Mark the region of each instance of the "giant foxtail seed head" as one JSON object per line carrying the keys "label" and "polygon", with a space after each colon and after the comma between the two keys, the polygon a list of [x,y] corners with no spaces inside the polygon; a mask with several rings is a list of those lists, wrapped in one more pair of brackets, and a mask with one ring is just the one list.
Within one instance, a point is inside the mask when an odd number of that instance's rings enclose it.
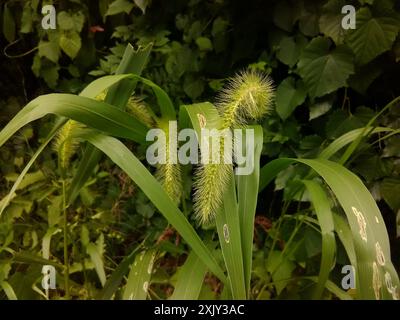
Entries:
{"label": "giant foxtail seed head", "polygon": [[58,160],[60,165],[62,169],[66,169],[68,166],[72,157],[75,153],[78,147],[79,143],[77,139],[71,136],[84,126],[82,124],[76,121],[72,120],[68,120],[64,125],[58,132],[55,140],[53,144],[53,148],[58,154]]}
{"label": "giant foxtail seed head", "polygon": [[220,111],[223,121],[223,128],[229,128],[246,123],[248,119],[259,120],[271,111],[272,107],[272,103],[274,96],[274,88],[272,80],[269,76],[257,71],[250,70],[240,72],[230,80],[225,88],[221,92],[218,98],[217,105]]}
{"label": "giant foxtail seed head", "polygon": [[155,126],[155,121],[153,117],[146,104],[141,100],[137,98],[133,97],[131,97],[128,102],[127,106],[127,110],[131,113],[140,121],[150,128]]}
{"label": "giant foxtail seed head", "polygon": [[196,179],[194,183],[194,187],[195,191],[194,196],[194,209],[197,220],[202,224],[207,224],[212,221],[218,209],[222,202],[224,189],[226,189],[226,185],[229,179],[229,173],[232,165],[220,163],[212,163],[198,167],[196,174]]}
{"label": "giant foxtail seed head", "polygon": [[181,169],[179,164],[165,163],[167,164],[160,164],[157,166],[156,177],[159,180],[165,191],[169,196],[177,205],[180,203],[183,191],[182,186]]}
{"label": "giant foxtail seed head", "polygon": [[170,157],[170,152],[177,153],[176,146],[170,146],[170,142],[169,137],[171,133],[169,129],[168,123],[159,122],[160,129],[163,129],[166,135],[166,145],[159,149],[159,153],[164,153],[166,162],[165,164],[158,164],[155,176],[159,180],[165,191],[168,195],[175,203],[175,204],[179,205],[183,192],[182,181],[181,168],[179,163],[174,163]]}

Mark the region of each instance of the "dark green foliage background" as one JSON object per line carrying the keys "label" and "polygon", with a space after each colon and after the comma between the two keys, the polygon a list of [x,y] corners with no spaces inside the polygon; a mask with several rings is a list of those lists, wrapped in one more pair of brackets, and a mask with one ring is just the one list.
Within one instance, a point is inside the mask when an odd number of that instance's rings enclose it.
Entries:
{"label": "dark green foliage background", "polygon": [[[177,105],[214,99],[215,94],[234,73],[247,67],[270,73],[276,85],[276,111],[263,122],[264,138],[263,163],[278,157],[313,157],[332,140],[353,129],[362,127],[391,100],[400,95],[400,2],[393,0],[363,0],[353,1],[331,0],[271,1],[185,0],[118,0],[82,1],[64,0],[54,1],[58,16],[56,30],[42,30],[40,7],[53,1],[3,1],[1,5],[1,27],[0,46],[5,50],[1,53],[0,98],[0,128],[27,102],[38,95],[49,92],[77,93],[96,77],[114,72],[128,42],[140,47],[152,42],[154,47],[144,75],[166,90]],[[70,221],[80,221],[89,231],[91,242],[96,241],[106,257],[106,264],[111,268],[130,252],[130,248],[144,239],[155,242],[167,225],[142,193],[117,169],[106,160],[98,167],[91,183],[82,192]],[[8,246],[32,252],[41,251],[40,241],[48,230],[47,212],[57,207],[60,196],[56,191],[59,186],[54,171],[56,167],[55,153],[48,149],[36,165],[31,183],[17,194],[20,201],[15,201],[0,224],[0,278],[7,278],[10,268],[2,250]],[[362,178],[378,202],[384,216],[391,240],[394,264],[400,266],[400,139],[395,137],[373,144],[376,138],[363,143],[346,165]],[[0,199],[6,195],[16,174],[21,170],[51,126],[49,119],[24,129],[0,152]],[[274,221],[281,213],[280,200],[288,200],[297,180],[306,173],[301,167],[291,167],[276,178],[275,184],[260,195],[258,214]],[[72,223],[71,230],[74,245],[71,259],[79,264],[84,257],[81,226]],[[357,10],[357,28],[349,31],[341,29],[342,6],[351,3]],[[170,256],[161,272],[166,273],[177,264],[184,245],[175,246],[173,237],[163,245]],[[377,125],[400,128],[400,107],[396,106],[378,119]],[[313,246],[316,234],[305,228],[300,236],[305,239],[307,259],[316,260],[321,248]],[[95,288],[95,274],[88,274],[86,292],[75,293],[80,297],[88,297]],[[10,273],[10,283],[17,283],[25,268]],[[22,298],[35,297],[34,291],[20,289],[17,295]],[[51,253],[62,253],[62,245],[55,242]],[[39,267],[29,266],[33,282]],[[288,206],[288,213],[296,212],[298,203]],[[139,88],[138,94],[144,97],[149,95],[145,88]],[[190,190],[186,188],[187,205],[190,206]],[[256,253],[256,261],[263,259],[261,253]],[[138,149],[136,153],[144,157],[144,150]],[[338,262],[345,262],[339,251]],[[299,195],[296,200],[308,200]]]}

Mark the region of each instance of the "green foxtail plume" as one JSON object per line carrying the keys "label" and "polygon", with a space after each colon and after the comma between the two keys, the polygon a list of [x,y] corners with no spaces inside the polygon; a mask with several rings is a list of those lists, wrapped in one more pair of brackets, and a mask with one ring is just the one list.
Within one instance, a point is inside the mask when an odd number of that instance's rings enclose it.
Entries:
{"label": "green foxtail plume", "polygon": [[155,126],[155,121],[154,116],[145,103],[141,100],[137,98],[133,97],[131,97],[128,102],[127,107],[127,111],[128,111],[132,114],[140,121],[150,128]]}
{"label": "green foxtail plume", "polygon": [[[77,121],[73,120],[68,120],[62,128],[58,131],[57,136],[53,144],[53,148],[58,154],[58,161],[61,169],[65,170],[69,166],[71,158],[75,153],[79,145],[78,139],[70,137],[78,130],[84,127],[82,124]],[[94,98],[99,101],[103,101],[106,96],[106,91],[104,91],[98,95]]]}
{"label": "green foxtail plume", "polygon": [[271,79],[269,76],[257,71],[242,71],[230,80],[220,93],[216,104],[220,112],[223,122],[223,129],[228,128],[232,128],[247,123],[248,120],[259,120],[262,118],[272,110],[272,103],[274,96],[274,87]]}
{"label": "green foxtail plume", "polygon": [[[183,193],[182,182],[181,169],[179,163],[171,163],[169,151],[170,146],[169,141],[169,135],[170,135],[168,123],[159,122],[159,126],[166,134],[166,141],[165,150],[158,150],[166,154],[166,164],[158,164],[155,176],[161,183],[163,187],[166,192],[174,202],[178,205],[180,202]],[[177,153],[177,148],[171,151]]]}
{"label": "green foxtail plume", "polygon": [[76,121],[72,120],[68,120],[63,127],[59,130],[55,139],[53,145],[54,150],[58,153],[58,161],[61,169],[65,169],[69,166],[71,158],[75,153],[78,147],[79,143],[77,139],[71,137],[75,132],[84,126]]}
{"label": "green foxtail plume", "polygon": [[[223,89],[218,98],[217,106],[222,119],[222,128],[219,130],[230,129],[243,125],[249,120],[259,120],[270,112],[272,108],[272,103],[274,96],[274,88],[271,80],[268,76],[256,71],[243,71],[230,80],[225,88]],[[217,163],[211,163],[209,164],[204,164],[197,169],[194,185],[195,192],[194,195],[194,208],[197,219],[202,223],[208,223],[214,218],[216,211],[221,204],[225,190],[229,177],[229,173],[232,168],[232,164]],[[221,160],[225,156],[224,149],[224,141],[220,139],[219,151]]]}

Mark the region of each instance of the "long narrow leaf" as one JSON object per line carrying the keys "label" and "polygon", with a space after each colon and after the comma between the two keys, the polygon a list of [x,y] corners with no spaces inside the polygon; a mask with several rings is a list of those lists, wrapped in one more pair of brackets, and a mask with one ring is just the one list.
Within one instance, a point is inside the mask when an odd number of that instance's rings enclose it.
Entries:
{"label": "long narrow leaf", "polygon": [[216,224],[222,252],[228,273],[231,289],[233,299],[246,299],[246,291],[244,275],[243,258],[241,243],[241,235],[239,214],[236,194],[235,181],[233,173],[231,170],[231,175],[223,197],[223,204],[216,216]]}
{"label": "long narrow leaf", "polygon": [[145,300],[148,294],[148,290],[150,283],[156,251],[153,249],[151,250],[144,251],[136,256],[134,263],[132,264],[128,279],[123,295],[123,300]]}
{"label": "long narrow leaf", "polygon": [[[221,248],[228,274],[231,292],[233,299],[246,299],[246,289],[243,262],[241,227],[236,192],[236,184],[232,169],[230,179],[223,195],[223,203],[216,215],[216,224]],[[199,103],[188,106],[181,107],[181,116],[182,122],[187,126],[193,127],[196,133],[197,137],[201,145],[201,128],[214,129],[219,129],[221,121],[217,110],[211,103]]]}
{"label": "long narrow leaf", "polygon": [[[90,144],[86,146],[82,160],[67,192],[67,204],[71,204],[75,199],[81,189],[89,178],[101,158],[101,151],[96,150],[94,146]],[[116,71],[116,75],[129,74],[133,74],[140,75],[145,66],[150,53],[152,46],[151,44],[144,48],[140,48],[136,50],[129,44],[125,50],[123,57]],[[128,100],[134,91],[136,86],[137,80],[133,79],[122,79],[120,82],[114,83],[108,91],[104,101],[120,109],[124,110]],[[114,81],[116,78],[112,78]],[[85,162],[86,159],[89,162]]]}
{"label": "long narrow leaf", "polygon": [[111,299],[113,295],[117,290],[124,276],[127,272],[135,257],[140,247],[141,246],[137,246],[128,256],[126,256],[113,272],[107,280],[104,285],[101,291],[97,294],[96,299],[103,300],[107,300]]}
{"label": "long narrow leaf", "polygon": [[131,153],[127,147],[118,140],[112,137],[106,136],[99,133],[89,132],[81,137],[89,142],[102,151],[115,163],[130,176],[131,179],[137,184],[156,207],[181,235],[213,273],[224,282],[226,282],[225,276],[223,272],[214,257],[206,247],[184,215],[176,206],[164,190],[160,184],[151,174],[141,162]]}
{"label": "long narrow leaf", "polygon": [[[250,293],[250,286],[252,263],[253,246],[254,226],[255,213],[257,204],[259,183],[260,163],[260,158],[263,145],[263,137],[262,128],[259,126],[253,126],[248,128],[254,129],[254,158],[249,161],[253,163],[253,171],[248,175],[241,175],[237,176],[237,183],[238,199],[240,223],[241,237],[241,242],[243,253],[243,260],[245,279],[246,293],[248,298]],[[253,150],[250,150],[249,146],[246,146],[246,155],[252,154]]]}
{"label": "long narrow leaf", "polygon": [[335,140],[331,143],[319,154],[319,158],[327,159],[331,158],[334,154],[347,145],[353,141],[354,141],[361,135],[373,134],[378,133],[392,131],[394,130],[390,128],[380,127],[376,128],[372,128],[365,130],[365,128],[361,128],[355,129],[344,134]]}
{"label": "long narrow leaf", "polygon": [[336,245],[334,233],[334,223],[332,213],[329,205],[329,201],[322,187],[317,182],[304,180],[303,182],[309,192],[319,223],[321,229],[322,243],[322,254],[318,282],[313,297],[315,299],[320,299],[327,281],[328,281],[329,275],[335,263]]}
{"label": "long narrow leaf", "polygon": [[[396,298],[398,294],[399,283],[399,279],[391,260],[388,236],[382,216],[375,202],[367,189],[358,177],[342,166],[338,164],[327,160],[321,159],[305,160],[307,159],[277,159],[266,165],[262,170],[264,174],[263,178],[267,181],[271,181],[278,171],[274,172],[271,168],[283,168],[295,162],[299,162],[307,165],[314,169],[326,182],[332,190],[345,212],[352,232],[357,261],[356,277],[357,281],[357,294],[359,298],[364,299],[385,298],[383,299]],[[388,288],[386,284],[391,285]]]}
{"label": "long narrow leaf", "polygon": [[169,299],[172,300],[194,300],[198,299],[204,280],[207,271],[207,267],[195,253],[194,251],[191,251],[185,262],[181,268],[177,272],[177,277],[178,279],[174,289],[173,293]]}

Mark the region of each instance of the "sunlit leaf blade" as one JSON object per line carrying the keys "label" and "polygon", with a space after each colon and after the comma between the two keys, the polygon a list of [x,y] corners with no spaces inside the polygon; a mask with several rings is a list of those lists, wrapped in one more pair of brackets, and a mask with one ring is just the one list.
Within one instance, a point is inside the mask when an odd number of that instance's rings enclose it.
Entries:
{"label": "sunlit leaf blade", "polygon": [[192,250],[182,267],[177,271],[177,283],[175,284],[173,293],[169,299],[172,300],[194,300],[198,299],[203,283],[207,270],[207,268]]}
{"label": "sunlit leaf blade", "polygon": [[319,154],[319,158],[329,159],[341,149],[355,140],[361,135],[365,136],[377,133],[393,131],[394,130],[390,128],[380,127],[372,128],[365,130],[365,128],[361,128],[355,129],[344,134],[332,142]]}
{"label": "sunlit leaf blade", "polygon": [[134,141],[144,142],[147,130],[143,124],[131,115],[108,104],[84,97],[67,94],[47,94],[39,97],[33,100],[12,119],[0,133],[0,146],[23,126],[48,114],[54,114],[75,120],[88,126],[108,133],[116,136],[130,139]]}
{"label": "sunlit leaf blade", "polygon": [[133,74],[119,74],[115,75],[110,75],[104,76],[93,81],[84,88],[79,95],[84,97],[93,98],[102,93],[109,88],[121,81],[125,79],[133,79]]}
{"label": "sunlit leaf blade", "polygon": [[153,249],[144,251],[137,255],[136,255],[134,263],[132,264],[128,279],[123,295],[123,300],[145,300],[148,294],[148,290],[153,269],[153,266],[156,253],[157,252]]}
{"label": "sunlit leaf blade", "polygon": [[89,142],[102,151],[130,177],[146,195],[155,206],[174,227],[192,248],[213,273],[224,282],[226,281],[224,273],[213,256],[199,237],[192,226],[166,193],[159,182],[155,179],[142,163],[131,153],[127,147],[118,140],[112,137],[106,136],[99,133],[89,132],[80,137]]}
{"label": "sunlit leaf blade", "polygon": [[327,281],[330,273],[335,263],[336,245],[334,233],[334,223],[331,210],[328,199],[324,190],[317,182],[304,180],[303,182],[305,185],[310,195],[319,223],[321,229],[322,243],[322,253],[319,276],[317,285],[313,294],[313,299],[320,299]]}

